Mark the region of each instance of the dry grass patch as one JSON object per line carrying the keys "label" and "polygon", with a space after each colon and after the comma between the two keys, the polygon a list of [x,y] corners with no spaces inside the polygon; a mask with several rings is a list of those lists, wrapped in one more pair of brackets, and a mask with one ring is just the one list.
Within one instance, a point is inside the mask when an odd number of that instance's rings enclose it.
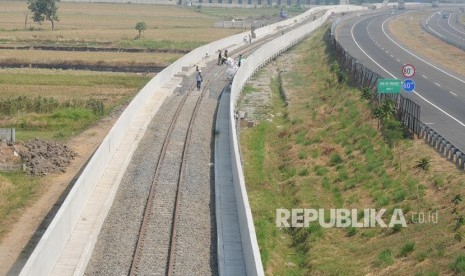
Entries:
{"label": "dry grass patch", "polygon": [[253,9],[241,9],[205,8],[200,12],[196,12],[194,7],[190,8],[185,7],[154,5],[120,4],[78,3],[60,2],[58,12],[60,20],[56,24],[56,30],[51,32],[49,24],[38,25],[29,20],[28,27],[38,28],[42,31],[24,31],[24,13],[27,9],[26,3],[17,1],[2,1],[2,8],[0,12],[0,41],[5,40],[12,44],[25,44],[20,41],[44,40],[61,41],[81,41],[109,42],[113,43],[123,39],[134,39],[137,34],[135,24],[142,21],[146,22],[147,28],[142,38],[160,40],[183,41],[198,41],[207,43],[245,30],[213,28],[213,23],[223,16],[234,16],[244,17],[249,15],[258,16],[256,15],[279,13],[279,9],[275,8]]}
{"label": "dry grass patch", "polygon": [[84,64],[88,65],[127,66],[167,66],[180,58],[184,54],[168,53],[138,53],[116,52],[81,52],[59,51],[25,50],[0,50],[0,62],[17,64],[20,63],[26,64],[33,63],[62,64],[77,65]]}

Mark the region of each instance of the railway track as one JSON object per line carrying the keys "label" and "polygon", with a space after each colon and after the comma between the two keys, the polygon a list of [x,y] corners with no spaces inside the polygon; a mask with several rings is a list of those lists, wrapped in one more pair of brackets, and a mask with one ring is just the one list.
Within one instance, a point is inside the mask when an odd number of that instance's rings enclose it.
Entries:
{"label": "railway track", "polygon": [[[190,234],[190,227],[195,228],[196,223],[191,223],[198,215],[200,220],[209,220],[205,217],[214,217],[214,205],[206,212],[193,210],[197,207],[194,197],[195,190],[186,184],[191,177],[189,169],[189,162],[204,162],[188,156],[192,146],[192,138],[196,123],[201,125],[203,118],[197,118],[202,109],[202,101],[207,100],[210,89],[222,90],[229,82],[225,77],[226,66],[219,67],[216,62],[212,62],[202,69],[205,82],[201,91],[196,91],[191,80],[186,92],[180,95],[181,99],[175,101],[171,109],[176,108],[170,120],[163,122],[168,126],[157,158],[147,198],[139,201],[145,205],[136,209],[141,209],[142,217],[137,224],[139,229],[132,247],[128,241],[123,251],[132,252],[130,257],[126,256],[124,261],[112,261],[123,268],[111,268],[112,264],[108,264],[107,270],[114,272],[124,272],[124,264],[128,262],[125,274],[134,275],[180,275],[199,274],[199,271],[188,271],[194,266],[188,267],[183,264],[189,257],[185,257],[187,251],[194,251],[182,237]],[[251,44],[246,44],[230,54],[230,56],[247,55],[282,33],[278,32],[275,36],[268,36]],[[87,269],[86,275],[92,275],[102,273],[102,268]],[[208,103],[216,106],[216,97]],[[196,252],[190,252],[190,258],[196,257]],[[105,261],[95,260],[98,265]],[[209,237],[211,241],[216,241],[216,238]],[[197,199],[203,196],[197,195]],[[210,260],[210,266],[214,266]],[[213,117],[213,113],[208,115]],[[214,185],[210,185],[211,190]],[[133,230],[131,234],[136,234]],[[104,254],[106,249],[102,249]]]}
{"label": "railway track", "polygon": [[[162,146],[162,150],[159,158],[157,162],[157,167],[148,199],[134,256],[129,275],[145,275],[153,273],[157,273],[171,275],[173,274],[177,219],[180,212],[180,200],[184,176],[187,152],[192,131],[194,121],[199,110],[200,104],[207,91],[209,86],[217,77],[210,78],[202,89],[200,94],[195,92],[194,88],[191,88],[183,97],[175,113]],[[179,118],[181,115],[191,117],[187,124],[179,123]],[[170,175],[169,179],[160,179],[164,172],[164,167],[169,167],[169,171],[165,175]],[[172,166],[176,167],[177,176],[173,174]],[[210,67],[207,73],[209,73],[213,67]],[[173,135],[176,129],[177,135]],[[149,269],[154,267],[156,271]],[[225,70],[221,70],[217,75]],[[183,109],[186,113],[182,113]]]}

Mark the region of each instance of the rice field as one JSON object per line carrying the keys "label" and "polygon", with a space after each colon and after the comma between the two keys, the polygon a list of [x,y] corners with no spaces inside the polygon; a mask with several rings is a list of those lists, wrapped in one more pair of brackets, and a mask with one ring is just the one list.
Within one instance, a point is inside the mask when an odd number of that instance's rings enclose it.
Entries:
{"label": "rice field", "polygon": [[[29,20],[25,31],[24,21],[27,8],[26,2],[10,1],[2,1],[0,12],[0,44],[22,45],[31,41],[48,41],[57,44],[68,42],[90,42],[112,44],[117,45],[120,40],[134,39],[137,34],[135,27],[137,22],[146,22],[147,28],[143,35],[144,39],[179,41],[198,41],[206,43],[243,31],[235,29],[213,29],[213,23],[224,18],[245,18],[249,16],[255,16],[279,14],[279,8],[234,9],[220,8],[204,8],[198,13],[195,8],[154,5],[75,3],[60,2],[58,11],[59,21],[55,24],[56,29],[52,32],[48,21],[40,25]],[[40,31],[30,31],[31,27]]]}
{"label": "rice field", "polygon": [[[127,67],[162,67],[167,66],[189,51],[201,45],[244,31],[240,29],[223,29],[213,28],[214,21],[263,16],[274,16],[279,14],[279,8],[230,9],[226,8],[204,8],[151,5],[82,3],[58,2],[58,19],[52,32],[49,22],[37,23],[33,22],[26,1],[2,1],[0,7],[0,47],[5,48],[0,51],[0,64],[19,64],[24,68],[12,69],[0,69],[0,101],[22,97],[55,99],[59,102],[76,101],[86,99],[96,99],[105,106],[105,114],[130,100],[154,74],[99,73],[71,70],[55,70],[33,69],[30,64],[104,66]],[[57,135],[54,124],[44,124],[43,119],[51,114],[24,114],[24,110],[15,115],[10,112],[0,115],[0,127],[14,127],[19,123],[21,131],[16,132],[20,138],[27,139],[31,136],[29,130],[40,137],[65,139],[83,130],[86,126],[63,135]],[[93,47],[98,51],[64,51],[60,49],[53,50],[54,47]],[[100,51],[101,48],[131,49],[150,49],[156,52]],[[135,28],[136,22],[145,22],[147,26],[140,39],[136,39],[138,32]],[[53,48],[48,50],[37,49],[38,45]],[[300,9],[293,14],[304,11]]]}

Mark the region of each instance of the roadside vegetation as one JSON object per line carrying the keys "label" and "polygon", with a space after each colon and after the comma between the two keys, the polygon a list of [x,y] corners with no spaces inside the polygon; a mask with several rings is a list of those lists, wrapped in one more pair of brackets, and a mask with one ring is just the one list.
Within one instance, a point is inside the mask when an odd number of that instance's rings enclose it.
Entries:
{"label": "roadside vegetation", "polygon": [[[12,69],[0,71],[0,88],[3,92],[0,96],[0,127],[16,127],[17,140],[22,141],[34,138],[65,141],[71,137],[78,134],[91,125],[117,108],[128,103],[150,78],[149,76],[130,74],[96,73],[77,72],[71,73],[65,71],[31,70]],[[21,74],[17,73],[21,70]]]}
{"label": "roadside vegetation", "polygon": [[[245,177],[263,264],[267,275],[436,275],[465,273],[463,247],[465,204],[462,200],[465,185],[464,174],[440,156],[421,140],[405,138],[402,130],[383,136],[373,109],[365,98],[367,94],[347,85],[343,73],[335,67],[328,41],[329,29],[327,25],[275,61],[280,69],[285,64],[293,64],[278,78],[271,77],[272,99],[269,111],[274,116],[272,120],[261,121],[257,127],[241,130],[241,144],[245,167]],[[275,224],[277,208],[291,209],[296,208],[324,209],[328,220],[330,208],[358,209],[359,220],[365,208],[386,209],[385,221],[389,222],[395,208],[401,208],[409,227],[375,228],[323,228],[320,224],[311,222],[308,228],[277,228]],[[287,105],[282,100],[280,86],[285,90]],[[260,87],[247,88],[248,93],[260,92]],[[424,223],[418,223],[419,213],[424,215]]]}
{"label": "roadside vegetation", "polygon": [[28,202],[36,196],[38,191],[41,189],[40,178],[28,176],[25,172],[10,172],[8,173],[0,173],[0,240],[3,238],[10,228],[10,226],[18,217],[20,213],[17,211],[26,207]]}

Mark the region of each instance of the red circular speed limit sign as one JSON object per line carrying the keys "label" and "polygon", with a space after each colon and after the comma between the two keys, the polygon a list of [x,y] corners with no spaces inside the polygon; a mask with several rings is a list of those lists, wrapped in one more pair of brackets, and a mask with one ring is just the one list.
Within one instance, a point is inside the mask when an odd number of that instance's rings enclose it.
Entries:
{"label": "red circular speed limit sign", "polygon": [[404,77],[409,78],[413,77],[415,73],[415,68],[414,66],[410,64],[407,64],[402,67],[402,73]]}

